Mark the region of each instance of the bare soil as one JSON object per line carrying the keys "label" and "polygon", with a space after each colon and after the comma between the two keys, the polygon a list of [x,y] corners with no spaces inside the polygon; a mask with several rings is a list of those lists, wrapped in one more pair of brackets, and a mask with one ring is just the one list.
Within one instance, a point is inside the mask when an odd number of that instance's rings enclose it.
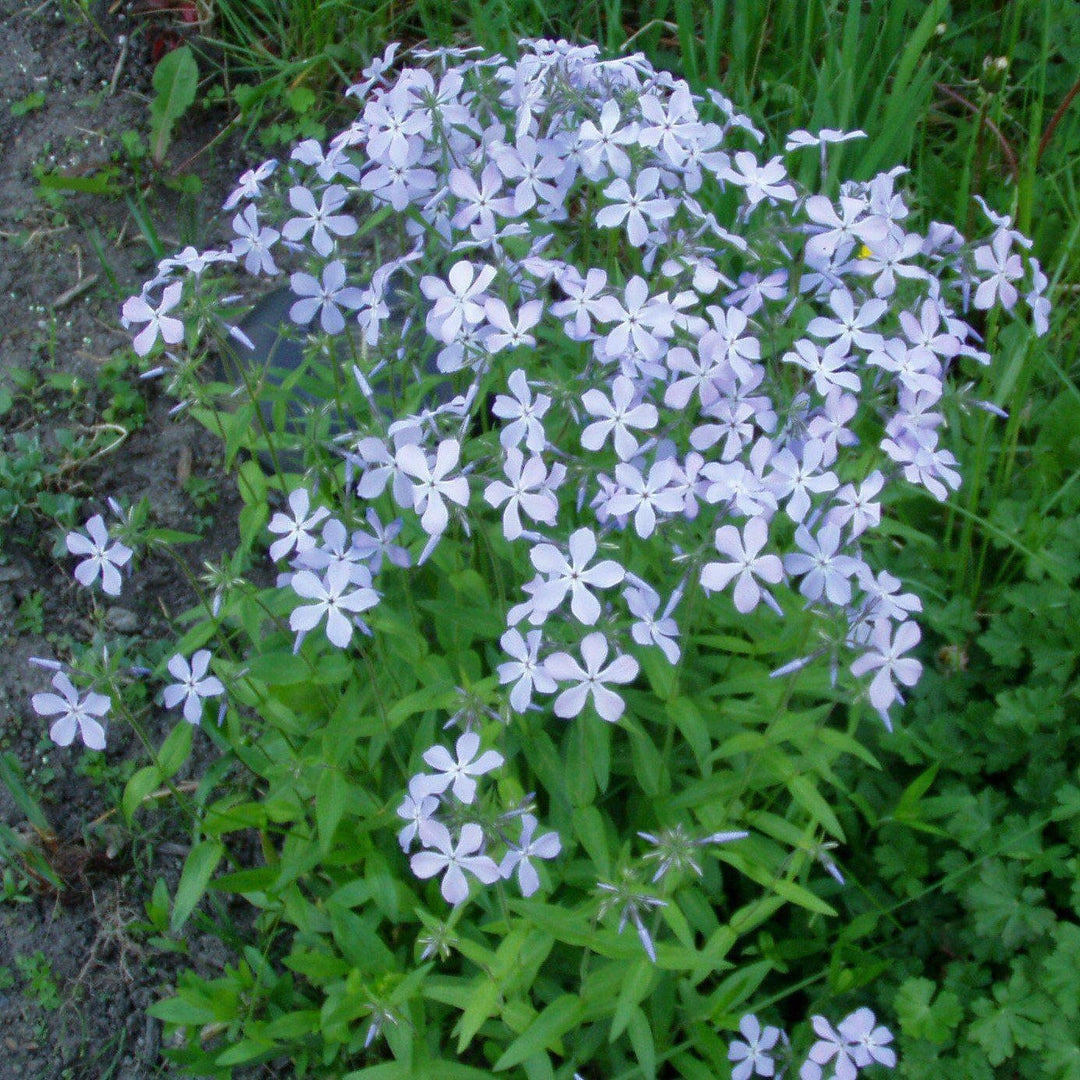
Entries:
{"label": "bare soil", "polygon": [[[0,751],[15,755],[51,824],[53,836],[34,841],[65,883],[63,892],[37,887],[17,859],[0,865],[12,887],[0,896],[0,1078],[144,1078],[163,1074],[160,1025],[145,1016],[145,1007],[167,991],[181,963],[211,972],[224,962],[210,936],[188,935],[189,957],[173,960],[152,947],[137,927],[157,877],[174,886],[188,838],[180,821],[164,812],[141,817],[133,833],[110,811],[129,771],[146,760],[133,736],[113,727],[105,755],[50,744],[45,721],[30,709],[31,694],[48,689],[50,673],[29,663],[30,656],[67,660],[73,644],[88,642],[103,624],[131,658],[155,663],[172,636],[168,619],[195,601],[182,575],[164,564],[139,565],[117,601],[90,597],[71,578],[71,560],[53,555],[62,531],[40,516],[22,514],[13,522],[0,519]],[[216,210],[245,164],[237,144],[215,139],[224,123],[221,114],[195,110],[178,131],[164,169],[134,168],[121,140],[124,132],[146,133],[155,26],[129,6],[68,0],[0,0],[0,392],[16,390],[15,404],[0,416],[0,452],[12,454],[18,435],[34,436],[56,460],[63,458],[58,429],[89,433],[108,403],[99,373],[130,341],[119,324],[119,305],[152,272],[155,259],[131,210],[143,206],[169,252],[186,243],[213,244]],[[114,446],[91,461],[76,463],[47,483],[79,500],[78,522],[106,509],[109,495],[131,506],[146,496],[155,523],[208,537],[188,550],[193,566],[216,557],[228,542],[236,510],[214,440],[192,422],[170,418],[171,401],[131,375],[138,406],[119,422]],[[119,194],[39,191],[41,171],[68,178],[106,178]],[[25,836],[34,836],[5,786],[0,783],[0,822]],[[217,496],[216,505],[196,505],[186,489],[192,475]],[[159,741],[177,719],[151,706],[152,736]],[[178,191],[177,171],[200,178],[201,192]],[[75,392],[51,390],[53,376],[78,376]],[[35,387],[32,407],[17,389],[19,373]]]}

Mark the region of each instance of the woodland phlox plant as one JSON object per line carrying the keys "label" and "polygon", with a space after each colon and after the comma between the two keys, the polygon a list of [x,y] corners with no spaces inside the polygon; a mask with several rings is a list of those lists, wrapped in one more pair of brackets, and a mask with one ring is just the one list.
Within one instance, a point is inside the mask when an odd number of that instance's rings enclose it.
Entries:
{"label": "woodland phlox plant", "polygon": [[[392,47],[351,91],[356,118],[325,145],[310,140],[245,175],[225,204],[236,237],[229,250],[180,253],[122,309],[135,343],[186,405],[204,409],[211,390],[195,376],[199,343],[217,337],[242,356],[254,347],[239,323],[253,294],[282,281],[292,290],[289,316],[312,379],[322,372],[340,422],[308,456],[267,525],[278,598],[297,655],[367,663],[388,628],[384,608],[406,580],[476,551],[501,629],[487,641],[481,694],[444,714],[452,733],[401,762],[394,830],[420,896],[433,877],[461,935],[463,904],[540,916],[547,906],[507,905],[508,885],[612,929],[613,940],[558,939],[585,951],[625,960],[623,927],[635,928],[642,957],[668,971],[725,914],[719,865],[820,914],[812,867],[844,879],[824,849],[830,811],[796,785],[782,804],[759,802],[736,773],[706,806],[691,793],[724,768],[720,722],[693,720],[685,695],[711,693],[708,665],[760,638],[787,642],[776,683],[820,667],[824,700],[867,703],[888,728],[920,675],[919,598],[883,566],[879,532],[895,493],[917,487],[942,501],[961,484],[945,421],[960,366],[990,363],[979,333],[992,309],[1025,308],[1039,334],[1047,328],[1046,279],[1011,220],[985,208],[988,236],[975,244],[937,221],[920,231],[902,192],[903,168],[843,183],[837,193],[803,188],[789,170],[810,153],[826,175],[830,148],[862,132],[794,132],[781,155],[762,155],[763,135],[717,91],[700,95],[638,55],[604,60],[596,47],[526,40],[516,61],[459,50],[414,50],[406,64]],[[200,658],[176,663],[170,699],[190,718],[222,691]],[[859,1027],[810,1058],[839,1075],[890,1056]],[[734,1076],[766,1075],[768,1032],[744,1023]],[[568,795],[543,760],[558,741],[586,774]],[[119,560],[95,537],[71,549],[95,558],[108,588]],[[453,934],[429,930],[425,958],[446,954]],[[612,760],[635,762],[609,790]],[[783,638],[793,620],[807,632]]]}

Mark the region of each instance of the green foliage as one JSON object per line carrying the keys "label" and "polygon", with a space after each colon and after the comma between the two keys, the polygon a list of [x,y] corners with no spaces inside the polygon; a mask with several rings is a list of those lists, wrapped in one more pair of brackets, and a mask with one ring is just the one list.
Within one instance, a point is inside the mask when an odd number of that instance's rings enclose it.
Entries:
{"label": "green foliage", "polygon": [[150,103],[150,151],[153,161],[160,165],[164,159],[171,140],[174,125],[194,103],[198,84],[198,66],[192,50],[187,46],[181,46],[165,55],[156,65],[153,76],[154,96]]}
{"label": "green foliage", "polygon": [[31,93],[22,99],[11,103],[9,109],[11,116],[17,118],[24,116],[44,106],[46,98],[44,91],[36,91]]}
{"label": "green foliage", "polygon": [[[93,384],[53,369],[55,341],[51,334],[41,343],[46,362],[36,371],[11,367],[3,372],[11,387],[0,387],[0,513],[0,552],[14,544],[35,545],[40,529],[55,524],[66,530],[73,527],[80,496],[84,494],[81,471],[120,449],[129,434],[144,425],[147,414],[146,395],[138,383],[130,352],[110,357],[101,367]],[[31,627],[41,620],[36,591],[25,600],[18,616]]]}
{"label": "green foliage", "polygon": [[[909,544],[900,569],[922,576],[927,596],[959,591],[953,602],[928,604],[925,613],[938,663],[925,673],[901,729],[877,750],[892,764],[877,774],[862,773],[853,787],[864,824],[848,828],[860,859],[852,866],[868,902],[853,904],[852,914],[875,921],[876,951],[889,965],[872,989],[883,1010],[894,1009],[900,1021],[900,1074],[917,1078],[933,1072],[967,1076],[1075,1077],[1080,1059],[1080,923],[1077,919],[1080,819],[1080,536],[1078,532],[1080,459],[1061,426],[1062,413],[1075,408],[1069,373],[1060,369],[1042,380],[1029,373],[1032,394],[1017,408],[1027,422],[965,418],[968,438],[983,444],[994,471],[978,489],[970,531],[938,523],[946,544],[932,543],[932,518],[922,520],[926,539]],[[1062,336],[1074,317],[1069,313],[1057,323]],[[920,522],[920,510],[912,505],[909,522]],[[1034,372],[1041,358],[1025,354]]]}
{"label": "green foliage", "polygon": [[50,962],[41,950],[28,955],[18,955],[14,958],[15,968],[26,984],[25,993],[42,1008],[51,1011],[58,1009],[61,1004],[60,991]]}
{"label": "green foliage", "polygon": [[[354,667],[313,639],[294,655],[278,593],[250,583],[276,483],[250,461],[240,469],[241,543],[216,612],[202,605],[185,616],[184,654],[220,635],[232,657],[219,662],[240,707],[199,733],[217,742],[224,762],[192,795],[192,849],[174,896],[158,881],[143,928],[157,947],[178,950],[185,924],[222,935],[233,961],[214,979],[186,973],[151,1013],[189,1037],[173,1057],[187,1071],[217,1077],[254,1062],[307,1075],[336,1075],[362,1061],[369,1034],[379,1034],[394,1062],[348,1075],[549,1076],[601,1058],[612,1076],[723,1076],[730,1068],[723,1036],[752,1007],[802,1019],[803,1000],[872,1002],[880,1018],[897,1017],[901,1075],[1080,1077],[1079,745],[1080,571],[1080,399],[1067,345],[1077,328],[1066,298],[1047,351],[991,323],[986,339],[1006,356],[1003,374],[986,375],[978,395],[1010,410],[1007,422],[981,413],[949,417],[971,463],[956,512],[911,497],[897,505],[895,566],[925,598],[927,672],[896,732],[863,747],[867,729],[814,668],[777,682],[767,672],[810,632],[798,616],[777,632],[743,619],[688,626],[694,657],[674,674],[646,666],[618,738],[593,714],[559,731],[504,725],[486,711],[494,698],[492,639],[522,563],[489,535],[455,536],[417,578],[394,577]],[[616,4],[506,12],[503,5],[408,5],[378,14],[329,5],[219,4],[219,34],[243,72],[232,99],[272,143],[323,133],[325,86],[348,79],[398,17],[443,41],[466,19],[481,43],[546,29],[644,48],[690,77],[719,86],[779,127],[863,127],[871,136],[833,158],[847,176],[912,161],[925,212],[966,216],[974,192],[1030,223],[1058,284],[1077,280],[1076,118],[1066,113],[1043,149],[1047,120],[1069,91],[1068,65],[1080,46],[1078,8],[1019,2],[1003,20],[961,3],[654,4],[631,15]],[[501,888],[475,898],[468,923],[408,877],[393,835],[402,783],[449,714],[464,710],[509,763],[498,793],[509,804],[534,791],[565,842],[565,865],[545,870],[561,904],[509,899]],[[615,881],[632,856],[631,837],[673,813],[703,832],[745,822],[752,839],[705,855],[702,880],[682,873],[654,891],[669,902],[650,923],[659,962],[645,961],[632,929],[601,913],[593,866]],[[122,806],[129,821],[146,812],[188,759],[192,731],[184,722],[127,785]],[[37,499],[46,466],[26,445],[14,461],[0,460],[0,507],[13,517]],[[250,404],[227,416],[199,407],[192,414],[222,436],[230,460],[274,441]],[[253,934],[246,936],[203,912],[225,896],[254,910]],[[340,495],[343,470],[306,458],[326,493]],[[174,120],[163,107],[153,156],[160,161]],[[1006,75],[980,78],[987,54],[1007,56]],[[823,874],[835,844],[849,887]]]}

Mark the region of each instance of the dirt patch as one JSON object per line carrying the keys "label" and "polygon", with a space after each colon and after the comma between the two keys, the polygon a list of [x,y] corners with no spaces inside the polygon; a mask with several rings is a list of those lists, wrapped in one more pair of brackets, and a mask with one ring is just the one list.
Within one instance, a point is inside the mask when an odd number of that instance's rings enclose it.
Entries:
{"label": "dirt patch", "polygon": [[[105,627],[131,663],[156,663],[172,636],[168,620],[196,601],[183,575],[160,559],[140,565],[116,601],[94,602],[71,579],[71,560],[57,556],[54,546],[62,531],[48,524],[47,507],[66,504],[79,525],[114,497],[129,506],[148,498],[154,523],[210,538],[187,549],[194,566],[227,550],[236,513],[215,440],[192,422],[169,416],[172,403],[122,365],[128,338],[118,323],[119,305],[153,271],[154,248],[221,242],[217,209],[244,165],[236,143],[212,143],[223,117],[199,112],[178,131],[168,159],[200,182],[153,173],[133,150],[146,132],[153,40],[144,22],[122,5],[0,0],[0,297],[0,485],[25,495],[25,505],[0,520],[0,748],[16,757],[55,834],[38,848],[68,886],[62,897],[33,887],[20,865],[0,863],[7,872],[0,902],[0,1078],[143,1078],[161,1073],[161,1028],[143,1012],[192,958],[207,974],[222,966],[212,938],[190,934],[191,958],[173,959],[146,944],[145,907],[157,877],[175,885],[187,832],[175,819],[149,816],[132,836],[108,814],[129,771],[145,758],[133,735],[114,724],[105,758],[51,746],[45,722],[30,709],[31,694],[48,689],[50,673],[29,663],[30,656],[62,659]],[[25,837],[33,834],[6,788],[0,783],[0,822]],[[177,719],[151,706],[151,736],[158,741]],[[27,446],[42,454],[40,474],[25,470]]]}

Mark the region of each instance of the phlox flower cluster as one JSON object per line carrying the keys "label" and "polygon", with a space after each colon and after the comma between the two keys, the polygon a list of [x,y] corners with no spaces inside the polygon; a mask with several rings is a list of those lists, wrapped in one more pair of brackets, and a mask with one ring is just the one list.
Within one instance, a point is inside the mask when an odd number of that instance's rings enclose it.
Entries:
{"label": "phlox flower cluster", "polygon": [[[415,53],[417,65],[397,67],[393,50],[352,91],[357,117],[325,145],[305,141],[286,162],[268,162],[245,176],[227,201],[237,238],[230,251],[190,252],[168,261],[124,311],[140,355],[180,341],[175,318],[190,320],[190,339],[231,324],[206,283],[209,267],[263,277],[286,273],[296,300],[289,315],[317,351],[349,340],[358,345],[351,429],[329,448],[343,462],[349,492],[364,504],[375,539],[297,488],[270,524],[272,559],[292,559],[282,583],[300,598],[289,619],[298,640],[324,622],[328,641],[344,649],[380,597],[376,579],[383,560],[400,567],[423,563],[453,527],[468,532],[490,512],[523,573],[520,597],[508,606],[498,676],[511,710],[619,722],[646,649],[678,664],[684,646],[679,604],[689,589],[727,606],[746,618],[775,619],[798,605],[820,614],[835,670],[841,657],[884,723],[920,675],[918,598],[873,561],[872,538],[894,487],[912,484],[943,500],[961,483],[956,460],[942,442],[944,408],[958,363],[989,363],[976,327],[978,312],[1026,304],[1037,332],[1047,328],[1046,278],[1010,220],[987,211],[991,235],[972,245],[946,224],[915,228],[900,186],[903,168],[842,184],[838,195],[800,188],[788,170],[808,150],[827,163],[828,147],[862,133],[795,132],[780,155],[763,159],[755,126],[715,91],[702,98],[637,55],[602,61],[597,48],[527,41],[517,62],[448,50]],[[484,881],[495,873],[481,823],[462,820],[457,835],[420,815],[407,841],[425,844],[412,866],[421,877],[443,873],[443,894],[453,904],[465,899],[468,872]],[[392,255],[374,268],[348,256],[360,221],[385,216]],[[474,782],[459,753],[456,778],[435,793],[427,782],[410,791],[409,819],[437,798],[461,798]]]}
{"label": "phlox flower cluster", "polygon": [[[835,1029],[825,1017],[816,1014],[810,1019],[816,1038],[797,1074],[800,1080],[855,1080],[861,1070],[875,1064],[894,1069],[898,1057],[890,1045],[894,1037],[887,1028],[877,1024],[874,1014],[869,1008],[861,1007],[844,1018]],[[727,1057],[733,1064],[731,1080],[748,1080],[753,1076],[783,1078],[792,1056],[787,1034],[773,1025],[762,1026],[756,1015],[748,1014],[742,1017],[739,1024],[740,1039],[731,1040]]]}
{"label": "phlox flower cluster", "polygon": [[280,537],[270,545],[270,556],[275,562],[291,554],[292,573],[283,574],[278,580],[302,600],[311,601],[295,607],[290,616],[290,627],[297,635],[295,647],[297,652],[306,634],[325,621],[325,636],[337,648],[347,647],[355,629],[370,634],[369,628],[360,615],[376,605],[380,597],[373,584],[384,563],[404,568],[412,563],[407,549],[393,542],[403,526],[399,519],[384,526],[374,508],[367,511],[366,527],[351,531],[325,507],[311,508],[311,495],[300,487],[289,494],[288,510],[275,513],[267,528]]}
{"label": "phlox flower cluster", "polygon": [[[453,754],[442,745],[434,745],[423,754],[423,760],[434,772],[416,774],[409,782],[408,793],[396,813],[408,823],[397,834],[402,850],[408,853],[417,840],[422,849],[411,856],[411,871],[423,880],[442,874],[441,893],[447,902],[457,906],[469,896],[468,874],[487,886],[515,876],[523,896],[531,896],[541,885],[534,859],[554,859],[562,848],[557,833],[536,834],[539,820],[526,810],[512,811],[496,818],[487,826],[469,819],[478,813],[478,779],[503,765],[504,757],[494,749],[479,753],[481,738],[471,729],[458,737]],[[506,852],[498,863],[487,851],[493,841],[503,844]],[[512,822],[519,822],[519,828],[511,829]]]}

